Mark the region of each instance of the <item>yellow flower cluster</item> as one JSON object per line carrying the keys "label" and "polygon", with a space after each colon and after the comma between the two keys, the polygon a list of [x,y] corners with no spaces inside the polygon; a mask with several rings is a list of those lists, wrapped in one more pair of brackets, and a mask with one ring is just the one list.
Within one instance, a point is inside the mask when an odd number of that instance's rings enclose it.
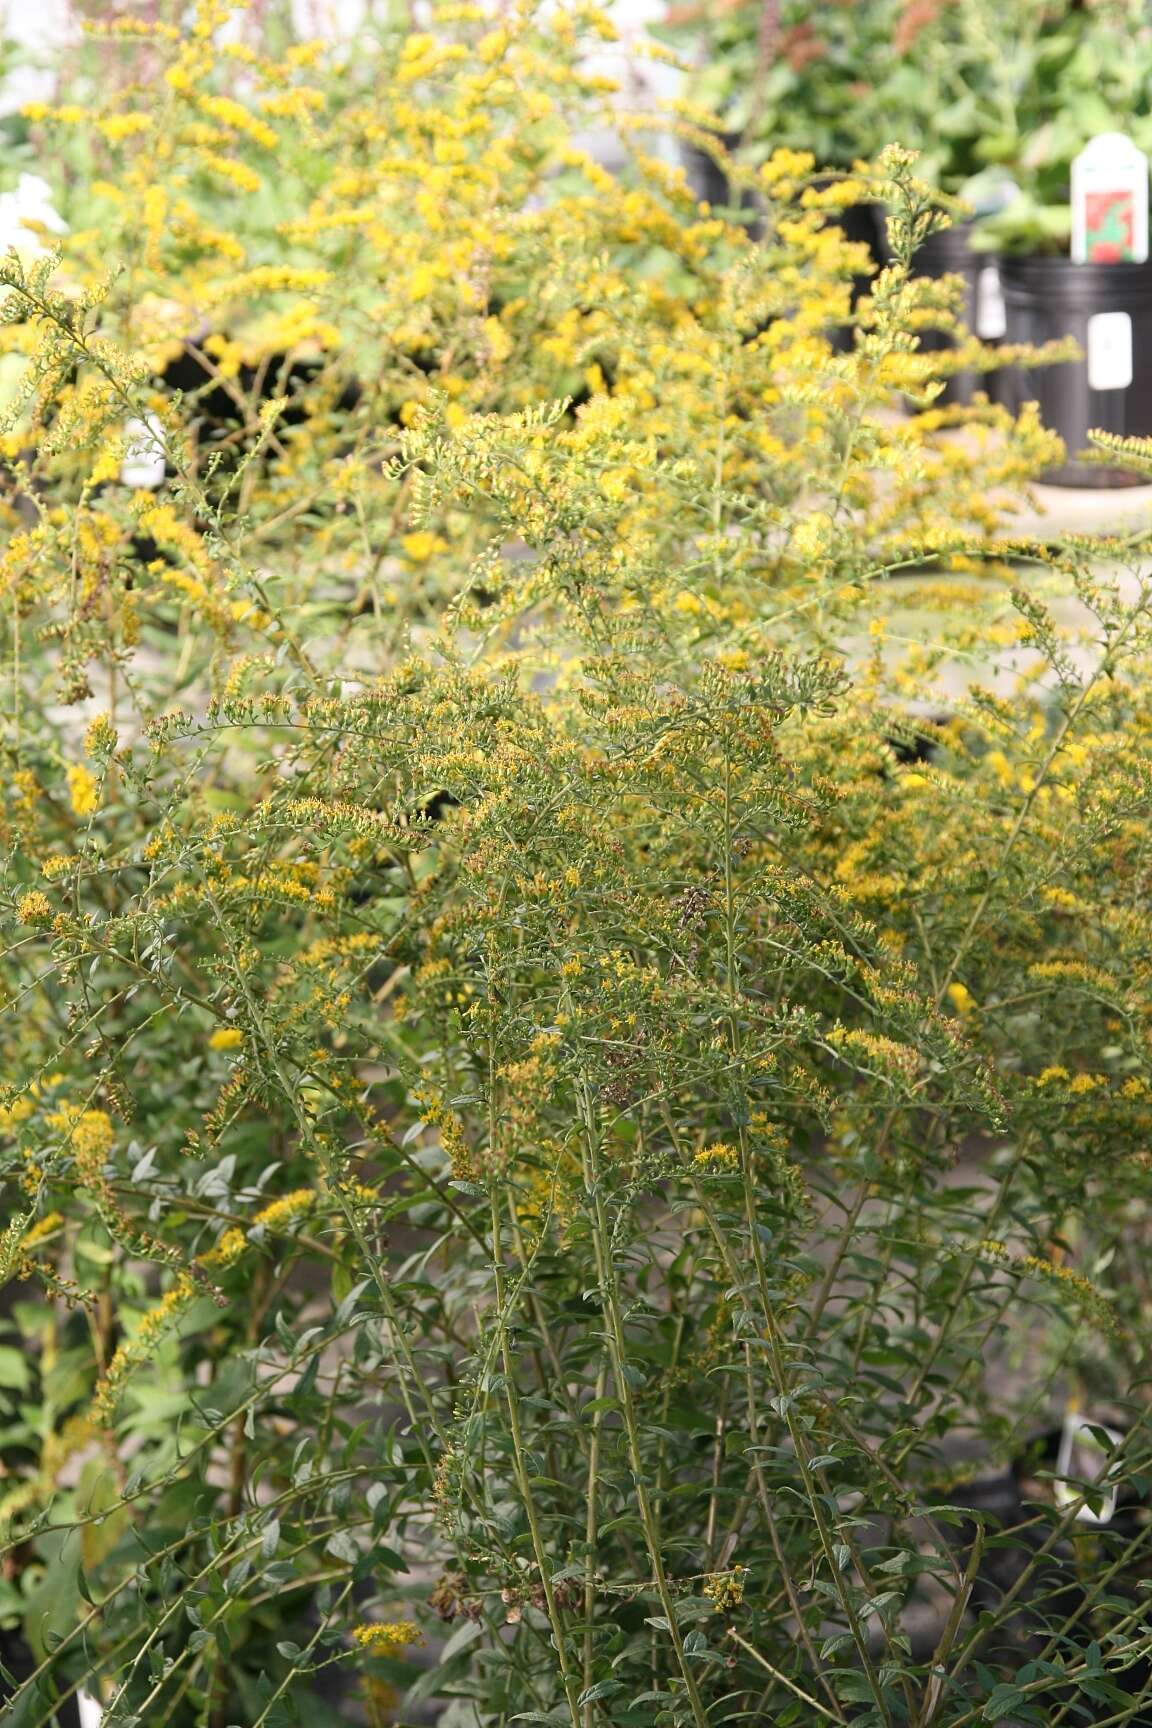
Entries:
{"label": "yellow flower cluster", "polygon": [[106,1423],[114,1413],[128,1379],[135,1367],[151,1360],[158,1344],[179,1321],[198,1294],[196,1282],[188,1274],[182,1274],[160,1300],[141,1317],[132,1336],[117,1348],[106,1372],[98,1383],[91,1410],[92,1421]]}
{"label": "yellow flower cluster", "polygon": [[409,1621],[363,1623],[354,1627],[351,1634],[354,1643],[366,1653],[374,1655],[392,1655],[421,1641],[419,1629],[415,1623]]}
{"label": "yellow flower cluster", "polygon": [[277,1198],[254,1215],[253,1224],[264,1228],[271,1233],[282,1232],[297,1224],[313,1210],[319,1197],[311,1189],[298,1189]]}
{"label": "yellow flower cluster", "polygon": [[743,1603],[746,1584],[747,1570],[744,1566],[737,1564],[724,1573],[711,1574],[705,1579],[702,1587],[703,1593],[713,1604],[716,1612],[727,1612]]}
{"label": "yellow flower cluster", "polygon": [[1113,1303],[1099,1291],[1090,1279],[1066,1265],[1038,1255],[1014,1253],[1004,1242],[996,1239],[985,1239],[977,1244],[977,1251],[983,1258],[997,1263],[1022,1275],[1044,1280],[1070,1296],[1102,1331],[1115,1334],[1121,1329]]}
{"label": "yellow flower cluster", "polygon": [[68,767],[67,774],[69,798],[73,812],[81,818],[92,815],[99,807],[99,785],[97,779],[84,764],[75,764]]}
{"label": "yellow flower cluster", "polygon": [[694,1163],[699,1166],[731,1169],[738,1168],[740,1160],[739,1150],[733,1143],[717,1142],[701,1148],[694,1155]]}

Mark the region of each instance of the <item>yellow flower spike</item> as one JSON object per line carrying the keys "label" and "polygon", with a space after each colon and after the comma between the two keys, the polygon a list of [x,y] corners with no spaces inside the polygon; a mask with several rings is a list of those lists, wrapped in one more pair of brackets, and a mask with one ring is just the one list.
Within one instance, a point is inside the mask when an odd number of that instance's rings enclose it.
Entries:
{"label": "yellow flower spike", "polygon": [[151,130],[154,124],[153,116],[143,113],[131,113],[108,116],[97,121],[98,129],[108,142],[117,143],[130,138],[137,137]]}
{"label": "yellow flower spike", "polygon": [[729,1143],[719,1142],[707,1146],[697,1151],[693,1159],[694,1164],[706,1168],[734,1169],[739,1166],[740,1158],[738,1147]]}
{"label": "yellow flower spike", "polygon": [[298,1223],[314,1209],[318,1198],[315,1192],[305,1188],[290,1192],[269,1203],[253,1217],[252,1224],[263,1228],[272,1235],[289,1229]]}
{"label": "yellow flower spike", "polygon": [[214,1247],[201,1256],[200,1264],[206,1268],[215,1268],[226,1269],[235,1264],[248,1250],[249,1246],[247,1238],[243,1230],[237,1227],[229,1227],[222,1234]]}
{"label": "yellow flower spike", "polygon": [[778,188],[781,182],[800,179],[811,173],[815,166],[815,157],[809,152],[802,152],[787,148],[777,148],[759,170],[759,177],[767,188]]}
{"label": "yellow flower spike", "polygon": [[401,546],[405,557],[410,563],[419,564],[427,562],[435,555],[448,550],[448,543],[440,536],[430,531],[422,530],[409,533],[401,537]]}
{"label": "yellow flower spike", "polygon": [[368,1654],[389,1655],[421,1642],[422,1638],[418,1626],[412,1621],[363,1623],[353,1628],[351,1634],[353,1641]]}
{"label": "yellow flower spike", "polygon": [[713,1603],[715,1612],[726,1612],[743,1604],[747,1578],[747,1568],[738,1563],[725,1573],[711,1574],[703,1581],[702,1592]]}
{"label": "yellow flower spike", "polygon": [[33,890],[22,897],[18,904],[17,915],[22,923],[34,925],[43,925],[49,922],[52,916],[52,908],[47,898],[41,891]]}
{"label": "yellow flower spike", "polygon": [[234,1027],[221,1027],[214,1030],[210,1035],[208,1041],[209,1048],[216,1051],[225,1051],[232,1050],[242,1047],[244,1043],[244,1034],[241,1029]]}
{"label": "yellow flower spike", "polygon": [[208,117],[218,121],[232,130],[241,133],[267,149],[274,150],[280,141],[275,130],[253,114],[241,103],[229,97],[205,94],[197,97],[197,106]]}
{"label": "yellow flower spike", "polygon": [[107,1423],[114,1414],[126,1384],[134,1369],[150,1361],[163,1338],[179,1321],[198,1294],[198,1286],[190,1274],[182,1272],[161,1300],[141,1317],[132,1336],[118,1347],[105,1374],[98,1383],[91,1409],[93,1421]]}
{"label": "yellow flower spike", "polygon": [[87,755],[96,759],[103,759],[115,752],[118,742],[118,736],[110,715],[103,713],[93,717],[85,731],[84,748]]}

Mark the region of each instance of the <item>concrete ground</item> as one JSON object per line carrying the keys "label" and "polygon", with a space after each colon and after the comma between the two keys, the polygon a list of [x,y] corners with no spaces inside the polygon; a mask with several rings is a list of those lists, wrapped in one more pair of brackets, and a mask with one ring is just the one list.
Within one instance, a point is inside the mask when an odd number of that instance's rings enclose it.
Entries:
{"label": "concrete ground", "polygon": [[1152,530],[1152,484],[1119,488],[1072,488],[1041,485],[1034,486],[1035,508],[1022,511],[1014,520],[1013,531],[1028,537],[1055,538],[1064,533],[1124,533],[1143,526]]}

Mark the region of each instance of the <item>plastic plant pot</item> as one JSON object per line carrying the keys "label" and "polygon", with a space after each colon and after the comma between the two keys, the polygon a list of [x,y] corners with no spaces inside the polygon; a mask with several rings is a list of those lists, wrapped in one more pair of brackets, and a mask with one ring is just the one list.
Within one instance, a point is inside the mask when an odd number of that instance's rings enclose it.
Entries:
{"label": "plastic plant pot", "polygon": [[[733,195],[729,180],[722,167],[706,152],[694,145],[684,144],[682,148],[682,159],[689,184],[697,199],[716,208],[730,208]],[[741,195],[739,210],[751,212],[756,211],[756,198],[750,190]],[[759,238],[762,228],[759,218],[753,214],[748,221],[749,231],[753,238]],[[729,135],[722,138],[725,147],[731,150],[738,142],[734,136]]]}
{"label": "plastic plant pot", "polygon": [[[1083,1480],[1095,1479],[1099,1460],[1094,1456],[1069,1458],[1064,1447],[1065,1432],[1057,1427],[1040,1434],[1003,1474],[976,1481],[950,1495],[953,1506],[969,1508],[974,1520],[959,1531],[958,1562],[969,1554],[977,1519],[985,1525],[986,1540],[974,1580],[969,1607],[974,1616],[988,1615],[998,1622],[987,1637],[983,1656],[992,1666],[1017,1671],[1043,1654],[1055,1628],[1069,1622],[1063,1652],[1066,1660],[1089,1645],[1096,1633],[1085,1587],[1107,1568],[1112,1573],[1107,1592],[1112,1602],[1139,1603],[1152,1565],[1146,1534],[1150,1508],[1130,1484],[1103,1500],[1097,1515],[1081,1516],[1063,1538],[1050,1545],[1051,1523],[1036,1516],[1039,1505],[1047,1503],[1056,1517],[1074,1491],[1057,1474],[1064,1469],[1083,1470]],[[1118,1693],[1141,1701],[1128,1721],[1128,1728],[1152,1728],[1152,1672],[1146,1657],[1110,1676]],[[1071,1688],[1055,1687],[1045,1700],[1052,1713],[1076,1698]],[[1008,1597],[1013,1605],[1007,1614],[1002,1607]]]}
{"label": "plastic plant pot", "polygon": [[[84,1728],[75,1695],[62,1702],[56,1702],[58,1687],[49,1677],[43,1676],[22,1699],[19,1706],[6,1713],[0,1710],[0,1719],[16,1728],[26,1723],[47,1722],[55,1728]],[[29,1683],[38,1666],[38,1659],[17,1630],[0,1630],[0,1662],[16,1687]],[[11,1700],[11,1691],[6,1689],[0,1704]]]}
{"label": "plastic plant pot", "polygon": [[[962,319],[967,329],[990,345],[999,341],[1006,331],[998,262],[971,248],[971,224],[960,224],[931,235],[916,251],[912,266],[914,275],[935,279],[950,275],[962,276],[966,287]],[[951,375],[937,401],[940,405],[967,405],[980,391],[994,401],[1000,401],[1001,373],[995,370],[986,372],[971,368]],[[955,346],[955,338],[944,331],[925,331],[919,342],[923,352],[943,352]]]}
{"label": "plastic plant pot", "polygon": [[[828,223],[839,227],[848,241],[868,246],[874,269],[883,268],[887,255],[884,207],[878,203],[864,202],[848,206],[839,212],[828,211],[826,215]],[[844,352],[851,351],[855,343],[852,326],[840,326],[830,331],[830,340],[834,349]],[[869,292],[871,285],[871,272],[853,277],[852,305]]]}
{"label": "plastic plant pot", "polygon": [[1140,484],[1142,477],[1118,468],[1075,460],[1088,447],[1090,430],[1100,430],[1126,437],[1152,435],[1152,263],[1079,264],[1062,257],[1003,258],[1000,267],[1009,342],[1036,345],[1072,336],[1084,351],[1083,359],[1051,367],[1014,366],[1004,375],[1002,400],[1013,409],[1035,399],[1045,424],[1064,438],[1068,460],[1042,477],[1053,485],[1103,488]]}

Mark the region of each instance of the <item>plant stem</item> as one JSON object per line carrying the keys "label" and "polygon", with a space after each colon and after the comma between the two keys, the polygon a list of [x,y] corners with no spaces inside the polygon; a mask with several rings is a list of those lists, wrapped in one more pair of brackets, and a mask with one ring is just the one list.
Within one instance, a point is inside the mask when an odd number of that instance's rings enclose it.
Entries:
{"label": "plant stem", "polygon": [[568,1660],[563,1623],[557,1601],[535,1501],[526,1464],[518,1395],[508,1333],[499,1197],[493,1194],[491,1204],[491,1220],[497,1307],[496,1324],[499,1330],[504,1395],[513,1447],[513,1461],[518,1487],[528,1523],[535,1561],[540,1577],[563,1685],[573,1728],[581,1728],[578,1704],[578,1688]]}
{"label": "plant stem", "polygon": [[810,1694],[800,1687],[786,1675],[776,1668],[746,1640],[733,1629],[729,1629],[728,1636],[773,1677],[818,1713],[823,1719],[834,1722],[843,1722],[843,1715],[835,1715]]}
{"label": "plant stem", "polygon": [[639,1430],[631,1384],[627,1374],[627,1350],[612,1254],[612,1240],[605,1209],[598,1165],[595,1114],[586,1084],[581,1085],[580,1092],[584,1129],[585,1189],[589,1207],[602,1306],[618,1399],[621,1407],[639,1514],[657,1591],[696,1728],[707,1728],[707,1714],[694,1673],[688,1661],[663,1560],[660,1533],[648,1493]]}
{"label": "plant stem", "polygon": [[[586,1498],[585,1539],[586,1549],[584,1596],[584,1691],[588,1691],[593,1683],[594,1630],[593,1625],[596,1590],[596,1549],[598,1530],[598,1494],[603,1411],[598,1407],[593,1413],[593,1428],[589,1450]],[[602,1364],[597,1376],[594,1397],[597,1404],[605,1398],[607,1387],[607,1364]],[[590,1728],[593,1716],[593,1706],[587,1703],[584,1707],[585,1728]]]}

